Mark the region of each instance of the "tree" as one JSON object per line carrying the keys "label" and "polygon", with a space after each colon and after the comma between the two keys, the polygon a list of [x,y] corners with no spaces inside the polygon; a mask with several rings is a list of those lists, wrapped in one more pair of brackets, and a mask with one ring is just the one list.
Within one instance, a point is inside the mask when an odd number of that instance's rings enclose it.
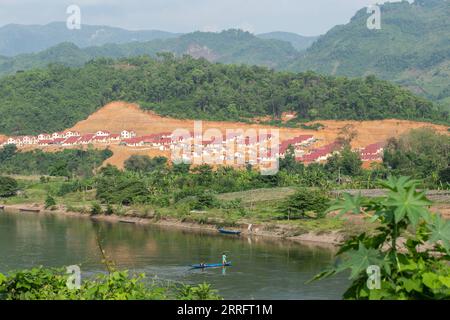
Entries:
{"label": "tree", "polygon": [[0,148],[0,163],[1,163],[9,159],[14,156],[17,151],[17,149],[16,145],[12,144],[7,144],[9,145],[6,145],[2,148]]}
{"label": "tree", "polygon": [[164,157],[159,157],[151,158],[145,155],[133,155],[125,161],[125,169],[127,170],[139,172],[150,172],[159,170],[166,167],[168,159]]}
{"label": "tree", "polygon": [[[374,234],[361,233],[342,244],[338,254],[339,259],[336,264],[317,276],[315,280],[326,278],[337,273],[350,270],[352,283],[344,295],[344,299],[384,299],[388,300],[397,299],[403,300],[408,299],[418,300],[429,299],[450,299],[450,268],[448,264],[450,260],[450,223],[438,214],[432,213],[427,208],[432,204],[426,197],[424,192],[417,191],[418,181],[405,177],[397,178],[391,177],[383,184],[387,192],[385,196],[378,198],[366,198],[346,194],[327,210],[327,212],[339,211],[338,217],[347,214],[356,214],[365,216],[373,222],[377,222],[379,226]],[[371,274],[368,268],[374,266],[378,269],[379,283],[379,288],[369,288],[367,284]],[[408,229],[410,230],[405,243],[401,251],[400,237],[405,237]]]}
{"label": "tree", "polygon": [[343,175],[348,176],[352,176],[352,177],[360,175],[362,171],[362,161],[360,157],[359,153],[352,151],[350,146],[348,144],[339,154],[335,154],[330,158],[328,160],[325,166],[325,170],[333,174]]}
{"label": "tree", "polygon": [[15,195],[19,189],[18,182],[14,179],[13,178],[0,176],[0,197],[11,197]]}
{"label": "tree", "polygon": [[439,173],[439,179],[441,183],[446,184],[450,184],[450,167],[446,167],[446,168],[441,170]]}
{"label": "tree", "polygon": [[280,168],[280,170],[285,170],[288,172],[294,172],[298,171],[299,168],[304,166],[296,161],[294,146],[290,145],[287,150],[285,154],[284,158],[280,158],[279,164]]}
{"label": "tree", "polygon": [[47,196],[45,200],[45,208],[47,209],[52,207],[56,205],[56,201],[50,194],[48,195]]}
{"label": "tree", "polygon": [[283,201],[279,207],[279,209],[284,215],[283,217],[289,220],[303,218],[307,217],[307,213],[312,212],[316,213],[317,216],[321,216],[328,207],[329,199],[327,193],[322,190],[317,190],[302,188],[304,189],[299,189],[296,193],[290,196],[284,201]]}
{"label": "tree", "polygon": [[[385,150],[383,161],[386,167],[391,169],[392,173],[396,175],[407,175],[418,179],[422,179],[428,186],[434,187],[439,185],[440,178],[445,177],[445,171],[450,161],[450,136],[438,133],[433,128],[422,128],[413,130],[397,138],[393,138],[389,140]],[[441,171],[444,175],[440,176]]]}

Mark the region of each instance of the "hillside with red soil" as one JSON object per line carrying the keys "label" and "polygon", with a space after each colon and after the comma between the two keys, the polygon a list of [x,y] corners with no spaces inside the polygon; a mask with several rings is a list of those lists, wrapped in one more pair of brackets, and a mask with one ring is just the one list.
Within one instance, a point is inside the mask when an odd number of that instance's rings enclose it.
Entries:
{"label": "hillside with red soil", "polygon": [[[85,120],[78,123],[68,130],[77,131],[83,134],[94,133],[100,130],[106,130],[112,133],[119,133],[123,130],[134,130],[138,136],[167,132],[171,132],[177,129],[186,129],[194,132],[194,120],[183,120],[160,116],[152,112],[142,110],[138,105],[124,102],[114,102],[104,106]],[[289,128],[279,128],[281,141],[302,135],[313,135],[318,140],[314,147],[320,147],[334,142],[345,131],[351,131],[354,137],[352,144],[353,148],[362,148],[372,144],[385,141],[392,137],[398,136],[412,129],[424,127],[432,127],[439,132],[448,134],[447,127],[428,123],[391,119],[387,120],[365,121],[345,121],[321,120],[320,123],[324,125],[324,129],[318,131]],[[142,147],[130,147],[117,144],[111,144],[110,148],[115,155],[106,162],[123,168],[123,162],[133,154],[137,154],[153,156],[160,155],[169,156],[169,151],[163,151]],[[202,121],[203,130],[215,128],[221,130],[224,134],[226,129],[275,129],[276,127],[266,125],[231,122]],[[57,146],[44,149],[54,151],[64,147]],[[97,148],[105,148],[105,145],[96,145]]]}

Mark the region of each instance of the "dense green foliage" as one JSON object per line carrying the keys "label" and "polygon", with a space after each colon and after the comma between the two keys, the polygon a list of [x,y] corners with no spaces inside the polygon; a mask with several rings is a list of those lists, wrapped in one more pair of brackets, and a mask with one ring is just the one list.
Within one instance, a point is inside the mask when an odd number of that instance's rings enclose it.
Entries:
{"label": "dense green foliage", "polygon": [[164,157],[159,157],[151,158],[148,156],[137,155],[133,155],[125,161],[124,165],[127,170],[139,172],[150,172],[158,170],[165,168],[167,164],[168,159]]}
{"label": "dense green foliage", "polygon": [[246,120],[268,115],[277,117],[286,111],[296,111],[301,119],[378,119],[390,117],[394,118],[448,120],[448,114],[440,112],[433,104],[415,96],[404,89],[372,77],[351,80],[308,73],[300,74],[277,72],[261,67],[255,67],[213,64],[202,59],[198,60],[187,57],[176,59],[169,54],[162,54],[157,60],[146,57],[125,59],[117,61],[103,59],[89,63],[81,68],[71,68],[53,65],[46,69],[23,72],[0,80],[0,132],[8,134],[31,134],[61,130],[70,127],[110,101],[121,100],[141,103],[143,108],[153,110],[161,114],[182,118],[222,120]]}
{"label": "dense green foliage", "polygon": [[[391,178],[383,184],[387,190],[387,195],[379,198],[366,199],[359,196],[346,195],[328,210],[331,211],[340,210],[340,215],[349,213],[366,215],[373,222],[377,221],[380,225],[375,235],[361,234],[349,240],[342,245],[338,254],[340,261],[316,278],[320,279],[350,269],[352,284],[344,295],[344,299],[421,299],[450,299],[450,268],[448,263],[450,259],[450,221],[446,220],[439,215],[431,213],[427,208],[431,203],[426,197],[424,192],[417,192],[418,182],[402,176],[402,178]],[[376,266],[380,268],[380,288],[368,288],[369,266]],[[402,247],[400,237],[405,237],[406,241]]]}
{"label": "dense green foliage", "polygon": [[[43,68],[52,63],[59,63],[69,66],[81,66],[92,59],[101,57],[108,58],[123,58],[144,55],[156,56],[159,52],[170,52],[178,56],[188,54],[196,58],[202,57],[213,62],[267,66],[277,70],[296,71],[313,71],[324,74],[354,77],[363,77],[373,74],[379,78],[394,81],[431,100],[438,101],[448,109],[450,102],[450,62],[448,38],[450,27],[448,19],[450,11],[447,0],[418,0],[411,4],[405,1],[381,4],[381,30],[368,30],[367,20],[371,14],[364,8],[357,12],[348,24],[336,26],[321,37],[306,37],[284,32],[274,32],[255,36],[247,32],[236,30],[230,30],[219,33],[198,32],[182,35],[171,34],[157,31],[132,32],[114,28],[91,26],[72,32],[59,22],[43,26],[28,26],[8,25],[0,29],[0,54],[11,55],[18,53],[44,51],[31,54],[25,54],[14,57],[0,57],[0,76],[34,68]],[[307,49],[306,53],[296,51]],[[136,41],[130,43],[129,39]]]}
{"label": "dense green foliage", "polygon": [[448,185],[449,181],[448,176],[448,167],[450,163],[450,136],[444,134],[440,134],[428,128],[424,128],[410,131],[411,132],[397,138],[394,138],[389,141],[384,154],[384,162],[386,166],[390,168],[393,174],[400,175],[407,175],[424,181],[427,186],[434,187],[439,185],[443,186]]}
{"label": "dense green foliage", "polygon": [[18,182],[14,179],[13,178],[0,176],[0,198],[3,197],[10,197],[15,195],[19,189]]}
{"label": "dense green foliage", "polygon": [[351,20],[348,24],[334,27],[317,41],[307,50],[306,54],[288,68],[296,71],[313,70],[319,73],[357,77],[373,74],[383,79],[393,80],[430,99],[438,100],[449,106],[450,68],[450,54],[448,38],[450,31],[450,7],[446,0],[420,0],[411,4],[405,1],[381,4],[381,30],[369,30],[366,25],[367,20],[371,14],[367,12],[366,8],[360,10]]}
{"label": "dense green foliage", "polygon": [[49,193],[49,196],[48,194],[45,200],[45,208],[48,209],[49,209],[55,206],[56,205],[56,201],[53,196],[52,197]]}
{"label": "dense green foliage", "polygon": [[[303,188],[318,187],[322,190],[334,188],[367,188],[376,187],[376,178],[385,178],[388,172],[381,168],[370,171],[365,171],[358,167],[354,169],[356,173],[352,175],[345,175],[344,169],[340,174],[334,170],[329,170],[327,165],[315,164],[307,166],[288,159],[281,159],[280,170],[275,176],[263,176],[260,172],[249,167],[245,170],[228,167],[220,167],[215,170],[207,165],[192,167],[185,164],[169,166],[163,158],[133,157],[132,163],[138,163],[122,171],[112,166],[103,167],[94,178],[89,180],[89,189],[95,189],[97,199],[105,204],[125,205],[142,204],[148,204],[161,207],[181,206],[190,210],[199,210],[228,207],[240,209],[239,203],[223,203],[216,198],[219,194],[257,189],[294,186]],[[311,211],[320,216],[329,198],[313,191],[306,191],[295,195],[279,208],[280,218],[298,218]],[[86,182],[73,180],[62,185],[59,194],[61,195],[86,189]],[[149,163],[158,164],[156,170],[154,165],[147,166],[140,163]]]}
{"label": "dense green foliage", "polygon": [[68,177],[77,176],[83,176],[88,177],[93,175],[93,171],[103,163],[107,159],[113,155],[109,148],[101,151],[92,149],[86,150],[71,150],[67,149],[59,152],[51,153],[44,152],[40,150],[35,150],[27,152],[17,152],[15,146],[6,146],[0,149],[0,172],[11,174],[47,175]]}
{"label": "dense green foliage", "polygon": [[69,276],[63,269],[46,269],[41,267],[28,270],[20,270],[7,275],[0,274],[0,300],[164,300],[169,299],[192,300],[216,300],[221,298],[216,293],[209,285],[203,284],[196,286],[190,286],[186,285],[175,287],[167,287],[159,286],[145,282],[145,275],[132,276],[126,271],[115,271],[107,275],[100,275],[92,279],[83,280],[79,289],[70,289],[67,283],[70,281]]}
{"label": "dense green foliage", "polygon": [[358,152],[353,152],[350,147],[351,146],[347,146],[338,154],[336,154],[329,158],[326,165],[326,170],[335,174],[341,175],[350,176],[358,176],[361,172],[362,161]]}
{"label": "dense green foliage", "polygon": [[280,206],[280,212],[284,214],[283,218],[288,219],[288,220],[293,219],[306,218],[310,214],[314,214],[319,217],[323,214],[328,207],[329,199],[326,191],[322,190],[312,190],[304,188],[299,190],[294,194],[282,202]]}

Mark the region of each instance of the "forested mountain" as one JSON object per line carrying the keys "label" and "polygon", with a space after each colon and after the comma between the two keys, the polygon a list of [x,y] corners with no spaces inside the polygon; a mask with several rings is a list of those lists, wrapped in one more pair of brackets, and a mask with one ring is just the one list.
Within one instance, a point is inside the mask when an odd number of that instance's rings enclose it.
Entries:
{"label": "forested mountain", "polygon": [[285,32],[281,32],[277,31],[279,32],[274,32],[259,34],[256,36],[262,39],[272,39],[284,41],[291,43],[296,50],[300,51],[305,50],[311,46],[318,38],[317,36],[303,36],[295,33]]}
{"label": "forested mountain", "polygon": [[406,1],[393,3],[387,3],[381,6],[381,30],[369,30],[366,26],[366,22],[370,15],[365,9],[360,10],[351,20],[348,24],[337,26],[321,37],[307,50],[306,54],[287,67],[291,70],[298,71],[313,70],[320,73],[357,77],[372,74],[383,79],[392,80],[430,99],[443,102],[450,106],[450,3],[445,0],[416,0],[412,5]]}
{"label": "forested mountain", "polygon": [[157,39],[164,39],[177,37],[180,35],[168,32],[156,30],[131,31],[115,27],[87,25],[83,24],[81,29],[77,30],[71,30],[67,28],[65,22],[55,22],[45,25],[27,25],[9,24],[0,28],[0,55],[7,56],[14,56],[19,54],[40,52],[63,42],[71,42],[80,47],[97,46],[109,43],[126,43],[134,41],[149,41]]}
{"label": "forested mountain", "polygon": [[267,40],[261,39],[247,32],[236,30],[230,30],[219,33],[211,33],[199,32],[183,35],[178,38],[145,42],[134,42],[123,44],[109,44],[84,48],[82,49],[71,43],[63,43],[38,53],[19,55],[13,58],[0,57],[0,76],[38,67],[45,67],[51,63],[59,63],[69,66],[80,66],[92,59],[99,57],[120,58],[147,55],[155,56],[159,52],[171,52],[179,56],[187,54],[197,58],[203,57],[210,61],[215,62],[256,65],[266,66],[276,68],[280,65],[284,65],[293,59],[299,54],[290,43],[277,40]]}
{"label": "forested mountain", "polygon": [[154,110],[160,114],[181,118],[221,120],[250,120],[258,116],[278,116],[285,111],[296,111],[301,119],[363,119],[400,118],[420,120],[425,119],[448,121],[448,114],[441,112],[431,103],[399,87],[373,77],[362,79],[350,79],[319,75],[311,72],[303,73],[276,72],[267,68],[254,66],[215,64],[203,59],[194,59],[188,56],[178,59],[170,53],[160,54],[157,60],[147,57],[141,57],[117,60],[103,59],[92,61],[80,68],[71,68],[58,65],[22,72],[0,79],[0,134],[33,134],[65,129],[86,118],[97,109],[110,101],[121,100],[140,103],[143,108]]}
{"label": "forested mountain", "polygon": [[[48,41],[39,36],[37,40],[29,39],[27,32],[19,32],[11,26],[0,28],[0,54],[9,53],[1,50],[16,50],[14,46],[34,46],[34,40],[47,49],[38,53],[10,58],[0,56],[0,75],[10,74],[36,67],[45,67],[50,63],[58,62],[70,66],[80,66],[93,58],[102,57],[120,58],[137,56],[145,54],[154,56],[159,52],[172,52],[179,56],[186,54],[196,57],[203,57],[213,62],[267,66],[276,70],[301,71],[311,70],[319,73],[355,77],[363,77],[373,75],[383,79],[393,81],[430,100],[440,102],[450,110],[450,3],[444,0],[417,0],[412,4],[405,1],[381,5],[381,30],[369,30],[365,24],[370,15],[365,8],[359,11],[348,24],[336,26],[313,43],[315,37],[303,37],[295,34],[276,32],[256,36],[246,32],[235,30],[230,30],[219,33],[198,32],[182,35],[169,34],[151,31],[140,36],[139,31],[133,38],[125,30],[104,27],[102,32],[97,31],[103,27],[83,26],[81,33],[68,31],[64,25],[52,24],[40,27],[20,26],[19,30],[32,30],[33,35],[39,31],[49,37]],[[59,43],[55,47],[47,48],[49,43]],[[60,44],[60,38],[75,44],[64,43]],[[57,36],[51,35],[58,32],[52,29],[60,30],[61,35]],[[132,39],[139,40],[134,42],[120,43]],[[309,46],[306,52],[297,50]],[[148,36],[152,41],[142,42]],[[46,33],[49,28],[54,31]],[[98,33],[102,36],[91,36]]]}

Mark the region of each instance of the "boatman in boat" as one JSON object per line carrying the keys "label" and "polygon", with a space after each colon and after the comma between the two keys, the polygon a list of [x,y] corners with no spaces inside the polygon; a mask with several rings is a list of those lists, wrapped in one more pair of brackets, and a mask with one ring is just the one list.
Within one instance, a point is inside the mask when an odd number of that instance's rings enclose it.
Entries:
{"label": "boatman in boat", "polygon": [[227,257],[225,253],[223,253],[222,256],[222,262],[223,266],[226,266],[227,264]]}

